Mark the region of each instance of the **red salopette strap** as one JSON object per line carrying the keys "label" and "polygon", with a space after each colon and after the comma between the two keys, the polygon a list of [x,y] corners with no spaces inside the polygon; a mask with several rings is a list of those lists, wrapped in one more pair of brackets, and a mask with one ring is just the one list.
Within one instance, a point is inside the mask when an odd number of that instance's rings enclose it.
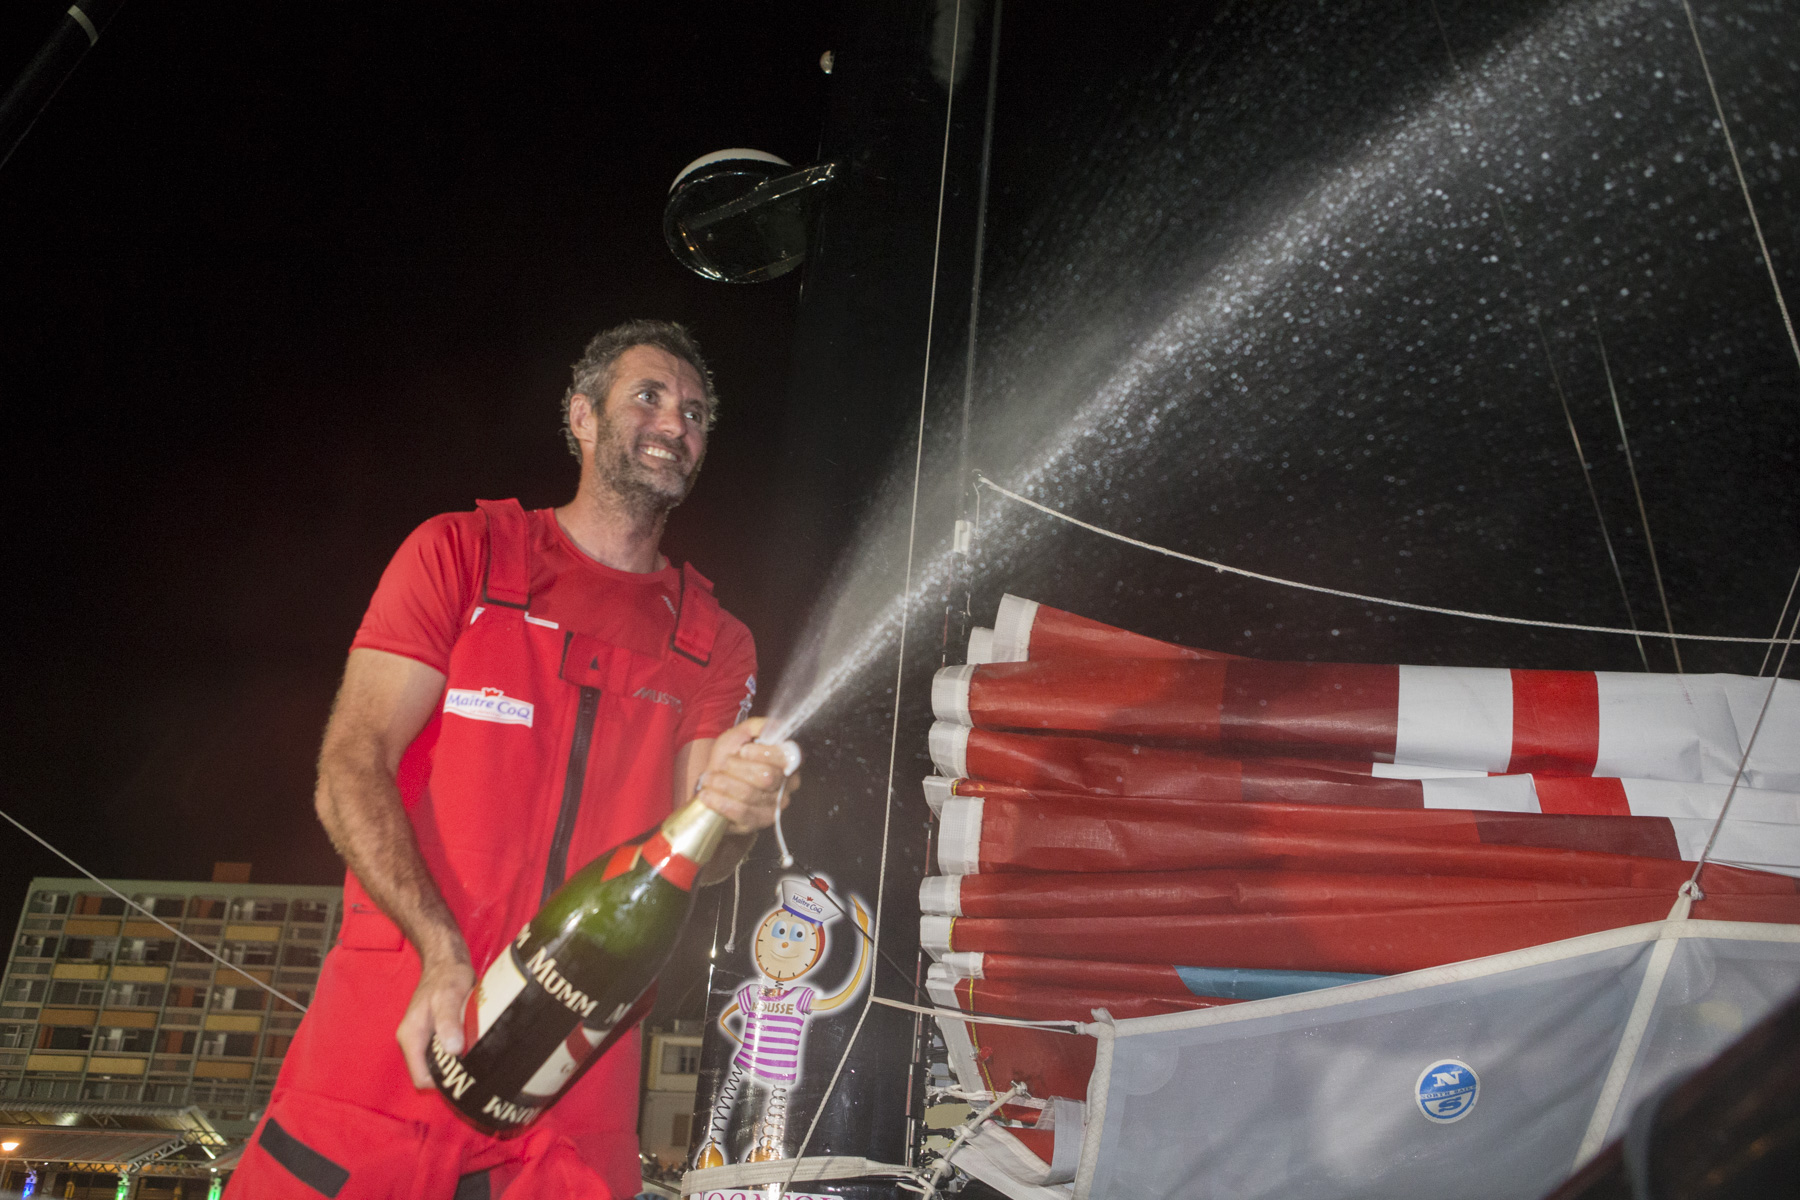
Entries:
{"label": "red salopette strap", "polygon": [[684,891],[691,891],[700,870],[700,865],[676,852],[660,830],[642,845],[642,853],[644,860],[667,880]]}

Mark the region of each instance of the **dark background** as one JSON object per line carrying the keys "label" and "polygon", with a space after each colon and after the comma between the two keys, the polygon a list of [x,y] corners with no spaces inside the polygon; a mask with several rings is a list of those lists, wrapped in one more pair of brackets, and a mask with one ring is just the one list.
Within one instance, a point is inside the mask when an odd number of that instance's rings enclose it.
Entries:
{"label": "dark background", "polygon": [[[415,523],[483,496],[560,503],[575,480],[555,424],[568,364],[594,329],[640,314],[690,321],[710,355],[725,401],[704,477],[667,536],[755,632],[772,682],[885,477],[910,482],[927,275],[916,269],[935,199],[940,100],[925,70],[935,5],[577,5],[228,6],[131,0],[0,176],[0,396],[10,497],[4,545],[13,580],[0,804],[105,876],[205,879],[214,860],[252,860],[258,882],[335,882],[341,869],[310,812],[312,759],[345,649],[383,562]],[[1097,429],[1036,491],[1042,499],[1147,540],[1285,576],[1429,603],[1612,626],[1625,617],[1546,368],[1563,373],[1639,623],[1661,618],[1592,335],[1607,332],[1677,624],[1732,635],[1767,631],[1800,554],[1800,414],[1793,366],[1678,12],[1631,6],[1625,33],[1573,25],[1566,69],[1484,59],[1583,5],[1521,0],[1418,4],[1306,4],[1011,4],[1005,12],[979,366],[975,463],[1022,487],[1007,466],[1128,359],[1141,337],[1311,194],[1388,153],[1396,129],[1443,146],[1371,192],[1385,207],[1320,213],[1295,241],[1352,248],[1350,298],[1304,263],[1252,297],[1263,309],[1232,324],[1208,316],[1120,418],[1169,402],[1160,431]],[[1377,610],[1210,575],[991,508],[974,620],[1008,589],[1156,635],[1275,657],[1635,670],[1632,643]],[[806,272],[748,289],[708,283],[677,266],[659,236],[666,186],[699,153],[741,144],[812,162],[831,127],[865,191],[838,190],[815,249],[855,308],[802,310]],[[1705,28],[1784,286],[1797,295],[1792,5],[1724,4]],[[888,746],[889,675],[811,731],[819,838],[836,838],[840,803],[874,827]],[[934,349],[928,451],[944,449],[960,403],[967,276],[950,269]],[[960,99],[948,182],[946,254],[967,266],[980,104]],[[0,79],[10,79],[62,12],[33,0],[0,14]],[[70,868],[1,826],[0,922],[33,876]],[[897,817],[921,824],[923,698],[907,710]],[[1760,651],[1694,647],[1689,669],[1755,671]],[[918,697],[941,637],[915,635],[908,694]],[[1489,200],[1507,188],[1521,248],[1508,253]],[[1480,87],[1457,87],[1444,38]],[[1577,90],[1617,105],[1571,106]]]}
{"label": "dark background", "polygon": [[[771,608],[765,578],[792,569],[766,531],[805,474],[775,469],[788,419],[782,404],[799,275],[752,288],[709,283],[677,266],[661,241],[661,205],[675,173],[700,153],[745,144],[804,163],[815,157],[829,80],[818,67],[838,8],[827,0],[776,5],[232,5],[132,0],[0,173],[0,385],[8,498],[5,544],[16,596],[3,655],[7,718],[0,726],[0,804],[102,877],[207,879],[214,860],[252,861],[255,882],[336,883],[342,869],[310,810],[312,761],[347,645],[388,554],[418,521],[482,497],[517,496],[530,507],[562,502],[576,473],[556,430],[569,365],[591,332],[628,317],[671,316],[694,327],[718,377],[724,406],[701,485],[671,524],[666,549],[699,564],[777,662],[794,620]],[[0,922],[10,925],[30,876],[74,872],[8,826],[0,837]],[[0,80],[10,82],[67,6],[37,1],[9,6],[0,25]]]}

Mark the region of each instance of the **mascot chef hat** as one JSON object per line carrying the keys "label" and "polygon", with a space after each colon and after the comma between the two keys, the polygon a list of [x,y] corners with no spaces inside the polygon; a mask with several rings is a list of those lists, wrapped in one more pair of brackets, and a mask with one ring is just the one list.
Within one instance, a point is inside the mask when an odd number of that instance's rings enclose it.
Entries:
{"label": "mascot chef hat", "polygon": [[816,925],[820,925],[841,915],[837,907],[823,893],[828,888],[823,880],[807,880],[794,877],[785,877],[777,885],[782,907],[792,914]]}

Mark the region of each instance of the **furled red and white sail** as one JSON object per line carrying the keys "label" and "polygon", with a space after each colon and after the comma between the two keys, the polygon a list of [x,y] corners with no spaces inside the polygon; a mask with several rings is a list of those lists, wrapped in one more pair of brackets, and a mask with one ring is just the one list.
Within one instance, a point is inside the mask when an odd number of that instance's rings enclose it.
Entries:
{"label": "furled red and white sail", "polygon": [[[1706,929],[1800,930],[1800,683],[1780,681],[1750,754],[1744,753],[1771,683],[1747,677],[1269,662],[1174,646],[1008,595],[991,630],[977,631],[968,665],[942,669],[934,682],[930,752],[940,775],[924,781],[938,823],[937,870],[921,887],[921,942],[935,959],[928,982],[939,1005],[1026,1021],[1185,1021],[1231,1005],[1285,1004],[1323,989],[1522,954],[1662,921],[1711,840],[1691,918]],[[1087,1098],[1093,1040],[1052,1030],[941,1021],[962,1087],[994,1093],[1021,1082],[1035,1098]],[[1046,1139],[1016,1128],[996,1155],[1048,1155]]]}

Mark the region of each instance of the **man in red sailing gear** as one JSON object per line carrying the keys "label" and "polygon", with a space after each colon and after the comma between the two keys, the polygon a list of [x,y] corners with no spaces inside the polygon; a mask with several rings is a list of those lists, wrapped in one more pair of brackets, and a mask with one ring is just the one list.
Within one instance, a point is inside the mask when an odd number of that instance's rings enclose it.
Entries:
{"label": "man in red sailing gear", "polygon": [[703,459],[716,401],[700,351],[680,325],[634,321],[594,337],[564,398],[564,432],[581,463],[577,495],[563,507],[527,512],[510,500],[430,519],[406,540],[386,570],[355,640],[322,746],[316,810],[349,867],[343,924],[263,1117],[226,1192],[234,1200],[387,1200],[622,1199],[638,1192],[636,1034],[609,1050],[546,1115],[512,1139],[489,1138],[458,1118],[433,1089],[424,1056],[431,1036],[455,1053],[465,1047],[464,1005],[476,979],[563,879],[609,847],[646,832],[696,791],[733,829],[702,881],[724,877],[777,810],[783,753],[752,742],[761,720],[745,720],[755,688],[754,648],[746,627],[722,611],[698,572],[671,564],[658,550],[667,513],[687,495]]}

